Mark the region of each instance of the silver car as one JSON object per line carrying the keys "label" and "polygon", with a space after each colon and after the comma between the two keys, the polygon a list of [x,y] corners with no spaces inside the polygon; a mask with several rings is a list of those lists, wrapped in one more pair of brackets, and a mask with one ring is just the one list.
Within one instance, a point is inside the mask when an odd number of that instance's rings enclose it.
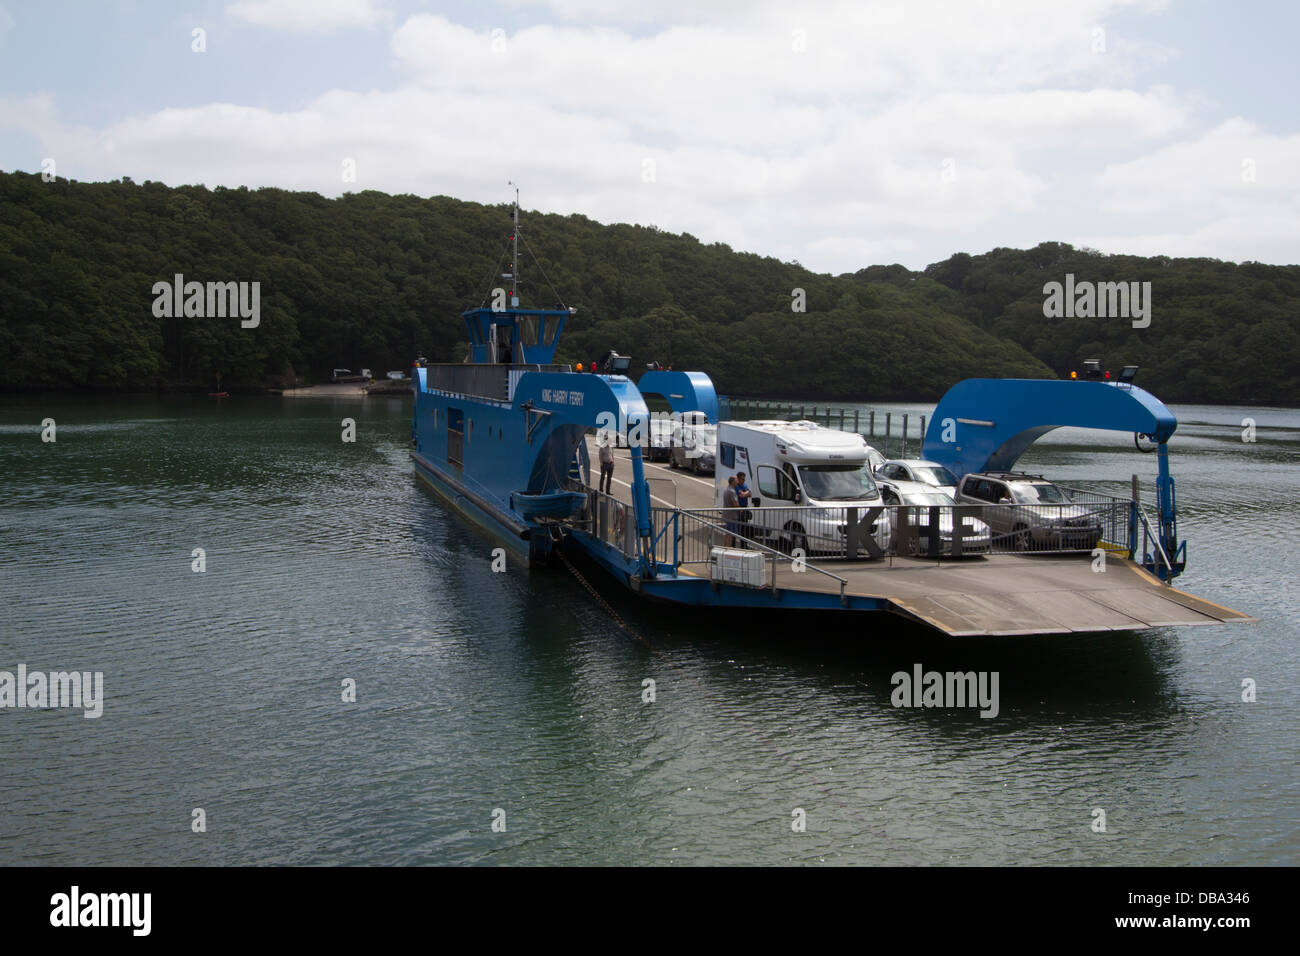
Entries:
{"label": "silver car", "polygon": [[1072,503],[1065,491],[1042,476],[1011,472],[984,473],[963,476],[956,498],[957,503],[986,505],[983,514],[985,522],[993,529],[996,543],[1018,551],[1092,550],[1099,544],[1103,534],[1102,517],[1095,507]]}
{"label": "silver car", "polygon": [[671,435],[669,455],[669,465],[674,468],[689,468],[695,473],[714,474],[717,445],[717,429],[715,425],[703,424],[683,424],[675,427]]}
{"label": "silver car", "polygon": [[891,481],[924,483],[950,496],[955,495],[958,479],[951,471],[939,463],[923,459],[894,459],[883,462],[876,470],[877,476]]}
{"label": "silver car", "polygon": [[[907,536],[905,547],[899,552],[915,556],[928,555],[931,549],[930,521],[932,516],[931,507],[938,507],[938,552],[944,555],[953,553],[954,509],[956,503],[953,498],[928,483],[898,481],[882,478],[877,481],[885,503],[916,506],[916,536]],[[991,549],[993,534],[988,524],[978,518],[964,515],[960,549],[963,555],[988,553]],[[895,542],[901,538],[896,535]]]}

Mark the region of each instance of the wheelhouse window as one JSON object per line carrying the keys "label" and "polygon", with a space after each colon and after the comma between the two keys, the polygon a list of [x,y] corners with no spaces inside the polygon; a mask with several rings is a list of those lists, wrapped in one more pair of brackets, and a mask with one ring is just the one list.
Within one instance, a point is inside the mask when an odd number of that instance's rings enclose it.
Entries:
{"label": "wheelhouse window", "polygon": [[528,348],[539,344],[539,318],[535,316],[521,316],[518,321],[518,330],[520,343]]}

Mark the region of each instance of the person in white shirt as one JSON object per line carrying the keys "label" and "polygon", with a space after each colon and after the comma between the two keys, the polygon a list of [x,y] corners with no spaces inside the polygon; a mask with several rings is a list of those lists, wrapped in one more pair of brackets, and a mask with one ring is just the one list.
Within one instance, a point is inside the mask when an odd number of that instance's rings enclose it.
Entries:
{"label": "person in white shirt", "polygon": [[614,458],[612,445],[607,436],[602,436],[598,443],[598,455],[600,466],[600,474],[599,489],[602,493],[610,494],[614,469]]}

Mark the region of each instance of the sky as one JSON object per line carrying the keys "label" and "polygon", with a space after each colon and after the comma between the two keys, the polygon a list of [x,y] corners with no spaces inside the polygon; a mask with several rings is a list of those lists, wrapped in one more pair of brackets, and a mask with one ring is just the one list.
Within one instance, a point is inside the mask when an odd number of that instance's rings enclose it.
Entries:
{"label": "sky", "polygon": [[367,189],[504,204],[518,182],[524,209],[643,224],[838,274],[885,262],[920,268],[954,254],[1061,241],[1106,252],[1300,263],[1299,3],[1189,0],[918,0],[886,3],[747,0],[520,0],[427,4],[388,0],[207,0],[203,2],[0,0],[0,169],[39,172],[50,164],[61,178],[307,189],[330,197]]}

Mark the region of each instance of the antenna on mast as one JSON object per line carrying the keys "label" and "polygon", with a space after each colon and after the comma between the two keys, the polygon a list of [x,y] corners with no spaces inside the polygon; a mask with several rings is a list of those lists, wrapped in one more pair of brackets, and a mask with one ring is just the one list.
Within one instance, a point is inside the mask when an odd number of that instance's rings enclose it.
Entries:
{"label": "antenna on mast", "polygon": [[511,308],[519,308],[519,267],[520,263],[518,253],[519,223],[519,187],[512,181],[508,181],[508,185],[515,187],[515,200],[512,212],[513,229],[511,238],[512,246],[512,260],[510,277],[514,287],[511,293]]}

